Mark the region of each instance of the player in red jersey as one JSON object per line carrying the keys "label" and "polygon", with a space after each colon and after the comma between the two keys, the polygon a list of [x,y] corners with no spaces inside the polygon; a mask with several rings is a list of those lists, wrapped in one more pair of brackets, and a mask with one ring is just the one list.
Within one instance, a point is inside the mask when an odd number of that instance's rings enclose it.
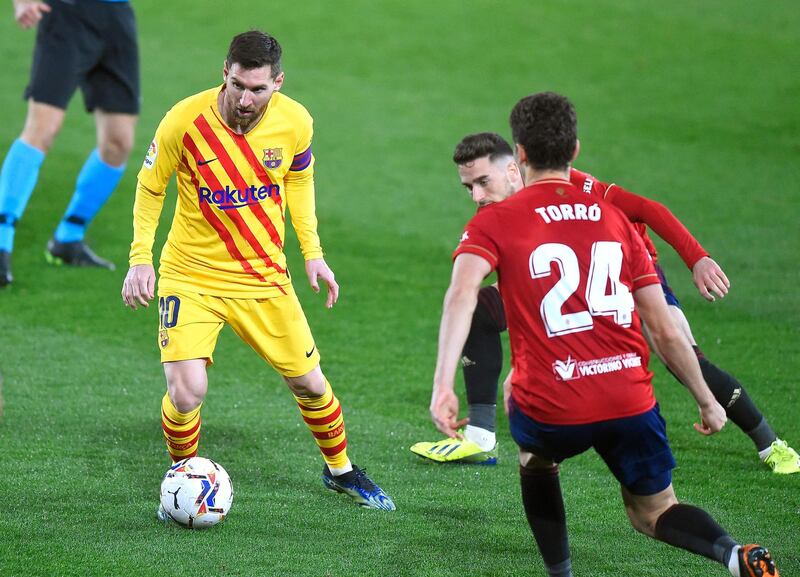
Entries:
{"label": "player in red jersey", "polygon": [[720,562],[735,576],[778,576],[769,551],[757,545],[741,546],[703,510],[677,501],[671,483],[672,457],[647,368],[648,353],[638,315],[647,323],[651,336],[671,368],[696,399],[701,418],[695,428],[707,436],[723,428],[726,413],[705,384],[696,356],[672,319],[647,250],[623,213],[607,202],[591,198],[569,181],[569,166],[578,152],[575,111],[567,99],[549,92],[523,98],[512,111],[511,125],[518,156],[528,187],[506,200],[480,210],[467,226],[454,255],[453,273],[443,309],[430,412],[438,428],[453,434],[459,408],[453,380],[483,279],[495,270],[508,319],[514,371],[510,415],[512,435],[519,446],[522,495],[526,514],[550,577],[568,577],[572,574],[557,463],[594,447],[620,483],[625,508],[633,527],[646,535]]}
{"label": "player in red jersey", "polygon": [[[640,234],[655,264],[671,314],[697,355],[705,379],[716,398],[726,409],[727,416],[752,439],[762,460],[776,473],[800,473],[800,456],[776,434],[741,384],[732,376],[709,361],[699,349],[678,300],[666,280],[666,276],[657,262],[656,248],[646,232],[648,226],[672,246],[685,262],[701,295],[711,301],[726,294],[729,284],[723,271],[680,221],[662,204],[627,191],[616,185],[603,183],[588,174],[572,168],[569,176],[571,182],[583,192],[610,202],[622,210]],[[494,464],[497,458],[495,432],[497,388],[502,366],[502,348],[499,334],[506,329],[505,312],[495,284],[481,289],[470,331],[462,356],[463,373],[470,417],[459,422],[459,426],[469,423],[459,438],[417,443],[410,449],[423,457],[436,461]],[[503,200],[522,188],[522,180],[510,146],[498,133],[479,133],[466,136],[456,147],[453,159],[458,167],[460,179],[479,208]],[[650,343],[658,355],[658,348]]]}

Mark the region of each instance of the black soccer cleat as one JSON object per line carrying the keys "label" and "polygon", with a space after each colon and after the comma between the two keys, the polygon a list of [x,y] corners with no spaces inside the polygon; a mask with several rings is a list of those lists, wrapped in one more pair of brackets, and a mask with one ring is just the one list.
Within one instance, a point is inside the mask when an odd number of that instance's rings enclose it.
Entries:
{"label": "black soccer cleat", "polygon": [[48,263],[59,266],[64,265],[83,267],[100,267],[115,271],[115,264],[96,255],[83,241],[66,242],[64,243],[51,239],[48,243],[45,257]]}
{"label": "black soccer cleat", "polygon": [[7,286],[13,282],[13,277],[11,271],[11,253],[9,252],[0,250],[0,288]]}
{"label": "black soccer cleat", "polygon": [[779,577],[777,569],[769,551],[765,548],[755,544],[751,544],[743,546],[738,550],[739,566],[741,577]]}

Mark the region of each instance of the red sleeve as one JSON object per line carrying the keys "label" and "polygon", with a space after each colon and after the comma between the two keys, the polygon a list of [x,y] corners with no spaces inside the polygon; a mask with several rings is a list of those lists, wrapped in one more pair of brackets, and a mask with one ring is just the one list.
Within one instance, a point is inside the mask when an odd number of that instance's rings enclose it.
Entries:
{"label": "red sleeve", "polygon": [[629,244],[629,265],[631,269],[632,289],[634,291],[649,285],[661,283],[656,272],[651,258],[640,235],[629,222],[624,222],[628,230]]}
{"label": "red sleeve", "polygon": [[608,189],[605,198],[620,209],[627,216],[630,221],[644,224],[651,228],[656,234],[673,247],[690,270],[702,258],[710,255],[666,206],[660,203],[632,193],[612,184]]}
{"label": "red sleeve", "polygon": [[459,254],[468,253],[481,257],[487,261],[493,270],[497,267],[499,259],[499,251],[497,245],[492,239],[490,233],[484,232],[484,227],[474,221],[479,220],[480,213],[468,223],[459,243],[452,256],[454,260]]}

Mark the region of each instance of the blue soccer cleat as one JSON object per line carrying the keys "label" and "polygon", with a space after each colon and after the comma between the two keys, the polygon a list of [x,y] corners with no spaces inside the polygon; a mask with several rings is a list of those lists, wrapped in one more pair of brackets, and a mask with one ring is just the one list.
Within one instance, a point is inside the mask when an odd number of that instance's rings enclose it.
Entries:
{"label": "blue soccer cleat", "polygon": [[334,477],[327,466],[323,469],[322,480],[327,488],[333,491],[347,494],[357,504],[362,507],[390,511],[394,511],[396,507],[391,498],[367,476],[366,471],[354,465],[352,471]]}

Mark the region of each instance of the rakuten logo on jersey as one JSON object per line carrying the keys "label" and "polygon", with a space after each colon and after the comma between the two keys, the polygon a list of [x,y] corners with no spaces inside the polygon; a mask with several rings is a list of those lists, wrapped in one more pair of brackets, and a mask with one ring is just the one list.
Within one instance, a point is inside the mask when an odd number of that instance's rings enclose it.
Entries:
{"label": "rakuten logo on jersey", "polygon": [[259,187],[252,185],[246,188],[240,189],[232,189],[227,184],[223,190],[212,190],[206,187],[200,187],[198,191],[199,202],[205,202],[215,205],[222,210],[230,210],[253,204],[257,204],[268,198],[280,196],[280,186],[276,184],[270,184],[269,186],[263,185]]}
{"label": "rakuten logo on jersey", "polygon": [[573,380],[585,376],[590,376],[601,375],[621,371],[627,369],[642,367],[642,360],[640,356],[635,353],[625,353],[609,357],[584,361],[576,361],[570,356],[564,361],[558,360],[553,363],[553,369],[556,380],[563,381]]}

